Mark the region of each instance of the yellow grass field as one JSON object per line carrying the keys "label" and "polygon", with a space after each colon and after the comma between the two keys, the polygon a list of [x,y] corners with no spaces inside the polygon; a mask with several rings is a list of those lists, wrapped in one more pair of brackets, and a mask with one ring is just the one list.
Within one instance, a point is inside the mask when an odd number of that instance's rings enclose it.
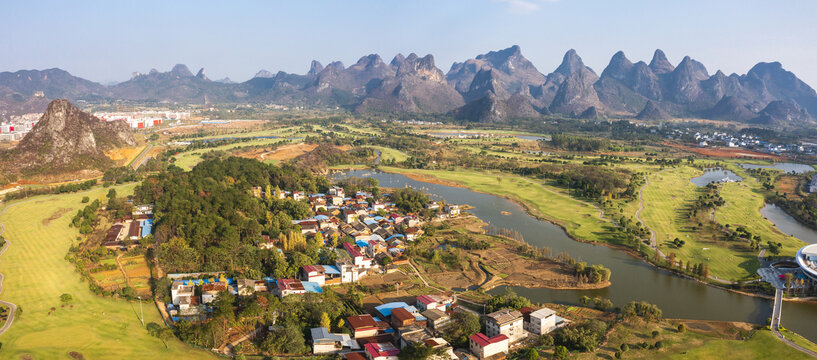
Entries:
{"label": "yellow grass field", "polygon": [[[109,189],[99,187],[89,191],[70,194],[39,196],[11,204],[0,217],[0,221],[5,227],[4,237],[11,242],[9,249],[0,258],[0,271],[5,277],[1,299],[17,304],[23,310],[21,316],[15,320],[8,331],[0,337],[0,359],[18,359],[28,354],[32,359],[66,359],[70,351],[80,352],[86,359],[182,359],[215,358],[209,352],[197,350],[173,338],[166,349],[162,341],[149,335],[140,322],[138,303],[101,297],[93,294],[72,265],[63,258],[77,235],[76,230],[68,227],[73,214],[85,204],[80,203],[83,196],[102,200]],[[149,302],[144,304],[145,322],[161,322],[158,310]],[[41,221],[59,208],[70,208],[71,211],[45,224]],[[69,306],[61,307],[60,295],[64,293],[70,294],[74,299]],[[132,192],[133,184],[114,188],[121,194]]]}

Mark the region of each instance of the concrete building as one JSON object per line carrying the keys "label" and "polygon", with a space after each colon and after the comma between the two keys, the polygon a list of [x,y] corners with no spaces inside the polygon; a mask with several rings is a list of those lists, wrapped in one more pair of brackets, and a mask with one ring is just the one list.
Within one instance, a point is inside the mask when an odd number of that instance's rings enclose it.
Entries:
{"label": "concrete building", "polygon": [[400,352],[400,350],[390,343],[366,343],[365,346],[365,354],[368,360],[398,360],[398,356]]}
{"label": "concrete building", "polygon": [[541,335],[549,333],[557,328],[557,318],[555,311],[547,308],[543,308],[531,312],[523,316],[523,328],[528,331],[534,334]]}
{"label": "concrete building", "polygon": [[503,309],[487,315],[486,326],[486,335],[489,337],[495,337],[501,334],[507,336],[510,343],[514,343],[520,340],[526,336],[523,327],[523,320],[522,315],[519,311],[508,309]]}

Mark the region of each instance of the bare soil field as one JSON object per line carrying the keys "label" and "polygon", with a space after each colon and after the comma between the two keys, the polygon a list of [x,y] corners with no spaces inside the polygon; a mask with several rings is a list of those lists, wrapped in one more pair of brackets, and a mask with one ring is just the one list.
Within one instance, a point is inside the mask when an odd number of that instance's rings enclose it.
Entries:
{"label": "bare soil field", "polygon": [[[520,242],[502,237],[484,234],[485,224],[477,218],[464,216],[448,221],[448,229],[440,230],[432,237],[424,242],[425,252],[430,250],[459,253],[465,258],[460,264],[461,268],[452,268],[444,264],[434,264],[419,258],[415,259],[420,272],[426,277],[439,285],[449,289],[465,289],[472,286],[480,286],[485,290],[502,285],[563,289],[593,289],[607,287],[611,283],[588,284],[580,283],[574,274],[572,267],[548,258],[535,258],[524,253],[524,247]],[[486,242],[490,245],[485,249],[462,249],[457,247],[457,242],[467,237],[478,243]],[[443,251],[441,245],[447,246]]]}
{"label": "bare soil field", "polygon": [[775,190],[785,194],[788,198],[795,199],[799,199],[800,195],[798,194],[797,190],[800,184],[800,177],[795,175],[779,175],[775,180]]}
{"label": "bare soil field", "polygon": [[664,144],[671,147],[685,151],[707,156],[726,158],[739,158],[764,159],[783,160],[786,158],[770,154],[762,153],[744,149],[734,148],[703,148],[686,146],[672,142],[665,142]]}
{"label": "bare soil field", "polygon": [[281,146],[271,153],[265,154],[263,160],[268,159],[279,160],[279,161],[292,159],[299,156],[310,152],[317,148],[318,144],[311,144],[299,143],[297,144],[292,144]]}

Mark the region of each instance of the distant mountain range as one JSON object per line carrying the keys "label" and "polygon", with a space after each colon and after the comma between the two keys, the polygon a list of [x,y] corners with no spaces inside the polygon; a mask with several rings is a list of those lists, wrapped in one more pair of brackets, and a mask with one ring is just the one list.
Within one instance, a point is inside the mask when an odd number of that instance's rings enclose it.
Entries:
{"label": "distant mountain range", "polygon": [[662,50],[657,50],[649,63],[631,61],[619,50],[600,75],[584,64],[580,56],[573,50],[568,51],[555,71],[545,75],[523,56],[519,45],[487,53],[452,65],[447,74],[436,66],[433,56],[397,55],[388,64],[377,54],[366,55],[349,67],[340,62],[333,62],[325,66],[314,60],[304,75],[260,70],[253,79],[236,84],[228,79],[213,81],[206,76],[203,68],[194,75],[185,65],[177,65],[169,72],[134,73],[130,80],[109,87],[73,76],[61,69],[33,70],[0,73],[0,117],[44,106],[47,100],[33,100],[35,93],[42,91],[45,99],[64,98],[74,100],[118,99],[150,102],[211,103],[268,102],[283,104],[342,107],[359,112],[400,112],[449,114],[464,121],[500,122],[520,118],[535,118],[553,114],[586,118],[609,116],[656,120],[678,117],[693,117],[737,121],[770,126],[798,126],[815,124],[812,114],[817,114],[817,92],[777,63],[759,63],[743,75],[727,75],[719,70],[711,76],[704,65],[688,56],[676,65],[670,64]]}

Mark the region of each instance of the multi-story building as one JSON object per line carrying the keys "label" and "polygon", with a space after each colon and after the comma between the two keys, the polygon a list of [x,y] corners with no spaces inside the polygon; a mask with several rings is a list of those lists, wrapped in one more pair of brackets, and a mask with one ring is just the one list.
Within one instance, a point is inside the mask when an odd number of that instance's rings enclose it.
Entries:
{"label": "multi-story building", "polygon": [[486,328],[486,335],[489,337],[494,337],[501,334],[507,336],[510,343],[514,343],[520,340],[526,336],[524,332],[522,315],[518,310],[503,309],[487,315]]}

